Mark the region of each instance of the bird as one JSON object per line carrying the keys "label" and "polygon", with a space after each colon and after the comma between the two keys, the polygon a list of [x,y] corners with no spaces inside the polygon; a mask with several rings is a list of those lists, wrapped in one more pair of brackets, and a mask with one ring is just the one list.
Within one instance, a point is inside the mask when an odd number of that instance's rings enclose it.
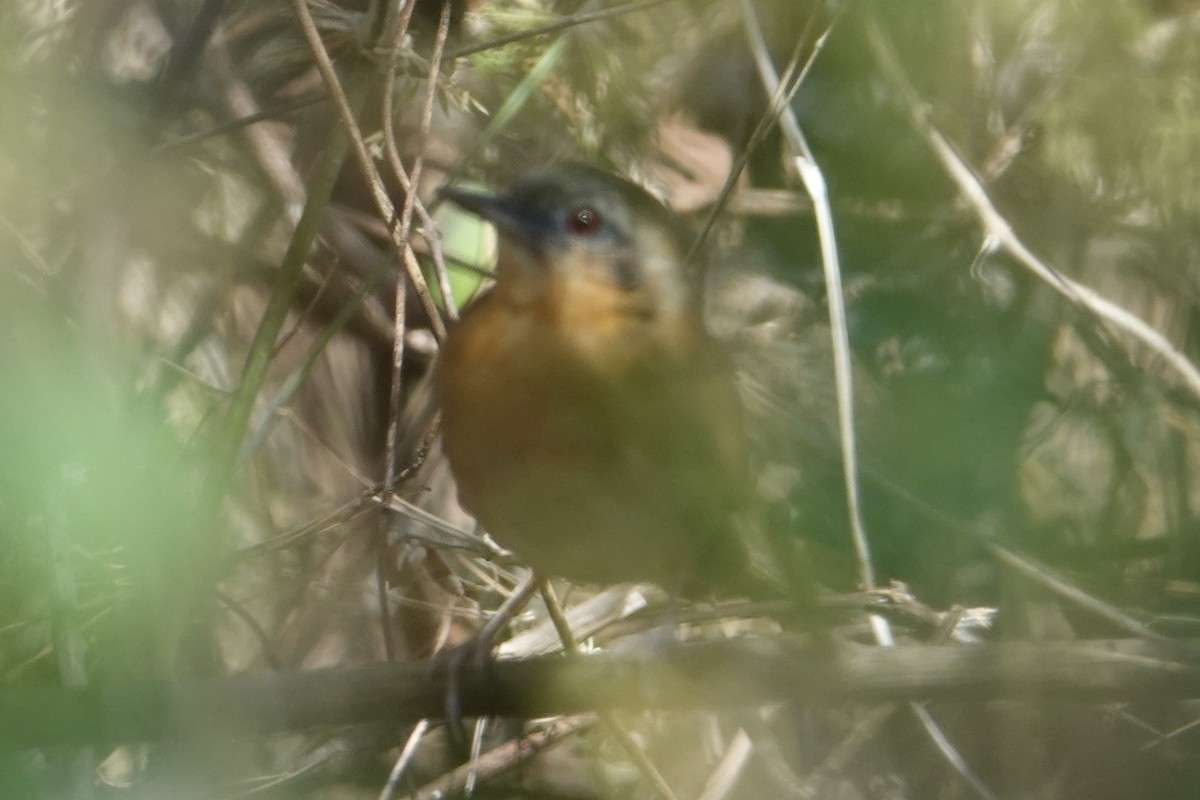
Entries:
{"label": "bird", "polygon": [[730,355],[704,325],[703,266],[688,261],[692,235],[684,221],[637,184],[593,166],[567,161],[533,169],[500,193],[447,187],[441,197],[493,224],[500,235],[494,285],[466,308],[444,343],[435,366],[434,387],[440,407],[442,446],[457,486],[459,502],[492,536],[540,574],[594,585],[646,581],[683,596],[699,596],[746,568],[747,553],[735,530],[750,501],[746,427]]}

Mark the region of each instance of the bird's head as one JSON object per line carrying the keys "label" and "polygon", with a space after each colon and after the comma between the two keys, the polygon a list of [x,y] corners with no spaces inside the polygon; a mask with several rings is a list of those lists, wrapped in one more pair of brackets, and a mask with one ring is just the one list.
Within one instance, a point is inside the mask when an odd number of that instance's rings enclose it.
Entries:
{"label": "bird's head", "polygon": [[540,168],[520,178],[506,193],[494,194],[456,188],[443,189],[443,196],[495,225],[501,237],[495,293],[500,301],[571,330],[620,333],[642,328],[681,329],[699,320],[699,278],[685,262],[688,237],[683,222],[643,189],[626,180],[583,164],[567,163]]}

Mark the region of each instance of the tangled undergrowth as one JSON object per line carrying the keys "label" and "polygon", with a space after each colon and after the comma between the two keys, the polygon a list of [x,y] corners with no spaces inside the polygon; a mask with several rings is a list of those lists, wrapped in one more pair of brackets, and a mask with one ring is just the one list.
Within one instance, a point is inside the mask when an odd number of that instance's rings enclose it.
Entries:
{"label": "tangled undergrowth", "polygon": [[[431,797],[466,792],[533,797],[1192,798],[1200,788],[1200,575],[1197,329],[1200,9],[1193,2],[1029,0],[910,4],[726,0],[660,2],[219,0],[24,0],[0,8],[0,734],[0,794],[6,797]],[[488,280],[495,234],[435,199],[446,182],[504,186],[528,168],[558,160],[584,160],[638,180],[705,233],[709,324],[737,359],[763,514],[800,544],[821,589],[820,642],[781,624],[778,605],[735,598],[683,606],[658,586],[554,586],[515,610],[496,636],[499,665],[466,675],[466,751],[441,721],[450,649],[469,640],[517,590],[533,587],[521,562],[462,512],[440,450],[428,374],[446,330]],[[829,306],[846,317],[860,525],[848,510]],[[843,291],[826,291],[836,266]]]}

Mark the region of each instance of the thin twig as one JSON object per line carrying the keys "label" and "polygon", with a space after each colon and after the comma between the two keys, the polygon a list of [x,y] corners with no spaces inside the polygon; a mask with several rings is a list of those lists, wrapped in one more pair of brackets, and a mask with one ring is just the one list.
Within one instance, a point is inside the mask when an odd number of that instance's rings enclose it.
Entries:
{"label": "thin twig", "polygon": [[450,173],[449,182],[454,183],[468,166],[475,160],[508,125],[512,121],[533,95],[534,90],[550,75],[563,55],[571,38],[569,33],[556,41],[542,53],[538,60],[492,115],[487,124],[476,139],[471,148]]}
{"label": "thin twig", "polygon": [[347,139],[336,132],[319,162],[290,241],[282,259],[272,293],[250,346],[240,381],[232,396],[230,405],[214,447],[214,457],[201,490],[193,535],[198,537],[216,515],[220,504],[232,480],[254,403],[265,380],[275,349],[275,342],[292,307],[302,279],[304,267],[318,232],[346,153]]}
{"label": "thin twig", "polygon": [[967,538],[980,544],[995,558],[1028,580],[1050,591],[1066,601],[1112,624],[1118,629],[1143,638],[1160,639],[1165,637],[1113,605],[1078,587],[1046,565],[993,541],[967,524],[933,505],[879,471],[870,471],[869,476],[874,484],[919,512],[936,525],[949,533]]}
{"label": "thin twig", "polygon": [[[603,723],[656,793],[665,800],[675,800],[676,796],[664,777],[632,736],[611,710],[602,708],[598,712]],[[548,614],[555,627],[565,652],[571,655],[578,655],[580,650],[562,607],[549,581],[539,576],[537,580],[537,587],[547,608]]]}
{"label": "thin twig", "polygon": [[283,104],[244,114],[237,115],[226,122],[168,139],[153,148],[152,152],[156,153],[200,142],[206,139],[234,132],[261,122],[277,120],[327,100],[325,95],[315,97],[304,96]]}
{"label": "thin twig", "polygon": [[395,79],[400,56],[415,3],[411,2],[405,5],[400,17],[397,21],[388,54],[387,63],[382,90],[382,105],[381,112],[385,153],[393,175],[407,193],[412,194],[412,184],[402,164],[396,142],[394,110]]}
{"label": "thin twig", "polygon": [[[62,686],[70,688],[85,688],[90,681],[88,666],[88,641],[79,618],[79,583],[67,515],[63,504],[54,502],[62,499],[47,497],[46,522],[43,527],[47,550],[52,600],[51,620],[54,658]],[[61,755],[66,762],[73,797],[92,798],[93,776],[96,764],[96,754],[91,746],[82,746]]]}
{"label": "thin twig", "polygon": [[[643,0],[643,2],[631,3],[594,12],[567,17],[549,24],[459,48],[441,56],[439,61],[446,62],[498,47],[577,26],[585,23],[632,13],[677,0]],[[182,135],[158,147],[162,149],[189,144],[265,121],[273,120],[327,101],[327,96],[302,97],[280,105],[241,116],[198,132]],[[403,3],[405,13],[410,14],[416,3]],[[397,71],[394,65],[389,73]]]}
{"label": "thin twig", "polygon": [[391,800],[397,789],[400,781],[411,762],[421,741],[429,727],[428,719],[422,719],[415,725],[394,765],[380,794],[379,800]]}
{"label": "thin twig", "polygon": [[292,0],[293,8],[311,49],[316,65],[351,144],[351,151],[368,186],[379,213],[388,222],[394,243],[420,301],[428,317],[431,329],[439,341],[445,338],[445,327],[424,279],[423,273],[408,241],[408,231],[401,229],[395,210],[361,133],[355,115],[348,102],[340,81],[305,0]]}
{"label": "thin twig", "polygon": [[[290,223],[295,224],[305,203],[306,189],[290,158],[290,148],[271,126],[253,126],[243,129],[243,135],[263,172],[285,204],[285,213]],[[207,50],[206,63],[223,87],[223,97],[226,107],[232,115],[239,118],[256,116],[260,110],[251,90],[235,73],[223,39],[219,36]]]}
{"label": "thin twig", "polygon": [[500,630],[511,622],[530,600],[539,588],[536,576],[530,573],[518,584],[500,606],[490,617],[478,633],[478,637],[484,642],[494,642],[498,637]]}
{"label": "thin twig", "polygon": [[[826,287],[833,353],[843,473],[860,581],[867,590],[876,588],[875,577],[867,534],[861,511],[853,410],[853,393],[851,359],[838,254],[826,182],[792,110],[789,106],[780,117],[781,127],[800,177],[813,202]],[[994,796],[969,767],[926,710],[914,702],[910,708],[945,759],[984,800],[993,800]],[[741,0],[744,22],[758,71],[766,89],[774,94],[780,82],[769,54],[765,39],[750,0]],[[869,613],[868,618],[877,643],[886,647],[895,645],[891,627],[882,615]]]}
{"label": "thin twig", "polygon": [[[852,534],[861,582],[866,589],[874,589],[876,584],[869,543],[861,510],[853,404],[852,368],[838,253],[826,183],[792,110],[789,106],[782,109],[779,119],[784,138],[790,149],[801,180],[813,203],[825,280],[834,359],[834,366],[843,472]],[[750,0],[741,0],[743,19],[752,55],[765,88],[772,96],[779,90],[780,80],[772,62],[764,35]]]}
{"label": "thin twig", "polygon": [[479,43],[462,47],[444,55],[443,60],[451,60],[531,38],[552,33],[595,21],[636,12],[677,0],[644,0],[597,11],[570,16],[542,26],[528,29]]}
{"label": "thin twig", "polygon": [[[389,67],[385,76],[382,113],[385,155],[393,176],[406,193],[405,204],[401,217],[401,228],[408,231],[414,209],[421,222],[425,238],[443,296],[450,296],[446,288],[449,284],[440,238],[437,234],[435,223],[418,194],[420,175],[424,161],[424,145],[430,126],[441,62],[440,58],[434,59],[427,82],[427,90],[420,124],[418,153],[411,178],[404,168],[397,145],[393,105],[396,68],[405,38],[403,30],[407,27],[414,3],[408,3],[406,8],[389,50],[388,63]],[[448,8],[444,5],[434,46],[435,56],[441,52],[449,32]],[[452,298],[445,305],[447,315],[453,320],[457,318],[457,311]]]}
{"label": "thin twig", "polygon": [[220,591],[214,591],[214,595],[218,602],[232,614],[242,621],[258,641],[263,663],[272,670],[280,669],[281,665],[273,653],[272,648],[271,636],[245,605]]}
{"label": "thin twig", "polygon": [[997,800],[997,796],[977,774],[950,740],[924,704],[920,703],[909,703],[910,709],[944,758],[977,795],[985,800]]}
{"label": "thin twig", "polygon": [[454,525],[402,498],[394,494],[389,497],[380,499],[387,507],[429,528],[438,535],[419,535],[413,531],[408,534],[412,539],[426,542],[436,547],[447,547],[463,550],[496,561],[504,562],[513,560],[512,554],[497,545],[489,538],[477,535]]}
{"label": "thin twig", "polygon": [[[450,11],[450,0],[444,0],[433,49],[431,68],[418,133],[418,155],[415,159],[402,217],[410,225],[414,205],[420,201],[417,193],[424,164],[424,145],[428,137],[431,126],[442,54],[449,33]],[[458,312],[443,259],[434,257],[435,271],[446,314],[453,321],[458,319]],[[433,229],[433,221],[425,214],[423,220],[431,249],[436,253],[440,253],[440,240]]]}
{"label": "thin twig", "polygon": [[797,69],[804,45],[803,36],[797,43],[777,88],[770,98],[767,109],[759,120],[746,144],[735,159],[724,182],[706,216],[686,258],[687,263],[694,262],[720,217],[727,207],[738,182],[752,155],[777,123],[779,115],[791,104],[828,36],[827,29],[816,41],[803,68],[797,73]]}
{"label": "thin twig", "polygon": [[[54,275],[54,270],[38,251],[34,245],[12,221],[5,214],[0,214],[0,226],[7,230],[16,241],[20,251],[27,261],[37,269],[43,278],[52,279]],[[14,266],[11,270],[22,278],[40,294],[45,295],[47,290],[30,276],[26,275]],[[5,262],[10,260],[5,258]]]}
{"label": "thin twig", "polygon": [[[390,386],[389,417],[385,449],[384,493],[390,493],[395,481],[397,458],[396,451],[402,391],[401,380],[405,342],[406,321],[407,280],[397,279],[395,289],[393,307],[393,353]],[[376,587],[380,609],[380,625],[387,658],[392,661],[394,654],[387,576],[388,572],[389,542],[392,514],[386,511],[378,519],[375,532],[377,557],[376,572]],[[385,143],[390,157],[395,149],[392,106],[396,66],[416,2],[408,2],[394,23],[395,27],[388,58],[388,67],[383,85],[382,108]],[[402,215],[400,229],[406,232],[411,224],[411,199],[405,205],[407,215]],[[403,172],[397,155],[393,162],[393,169],[401,176]],[[395,8],[389,5],[388,16],[395,14]],[[411,188],[406,186],[410,199],[412,194]]]}
{"label": "thin twig", "polygon": [[985,233],[985,249],[1001,247],[1020,264],[1074,305],[1087,311],[1133,337],[1161,357],[1180,377],[1193,395],[1200,398],[1200,370],[1164,336],[1141,318],[1086,286],[1073,280],[1035,255],[1018,237],[1010,224],[993,205],[981,181],[931,121],[928,106],[921,99],[895,53],[879,31],[878,24],[872,19],[869,29],[872,46],[878,59],[906,100],[910,117],[963,195],[972,207]]}
{"label": "thin twig", "polygon": [[369,270],[353,293],[334,313],[326,324],[322,326],[319,337],[310,346],[301,365],[287,377],[266,410],[260,423],[243,447],[240,457],[244,462],[263,444],[280,412],[291,400],[303,385],[317,364],[319,358],[337,334],[343,330],[354,320],[362,303],[384,280],[392,275],[393,267],[388,258],[381,256],[373,267]]}
{"label": "thin twig", "polygon": [[595,720],[590,714],[569,718],[559,719],[518,739],[507,742],[482,755],[479,759],[459,767],[420,788],[409,796],[414,800],[440,800],[447,797],[461,795],[472,775],[481,780],[494,777],[518,766],[544,750],[592,726]]}
{"label": "thin twig", "polygon": [[730,796],[750,759],[754,752],[755,746],[745,729],[739,729],[724,750],[721,758],[710,774],[699,800],[724,800]]}
{"label": "thin twig", "polygon": [[[411,176],[404,169],[395,139],[392,102],[394,91],[394,66],[398,58],[413,4],[409,4],[396,31],[389,53],[389,68],[383,94],[383,121],[385,149],[390,167],[406,193],[399,224],[400,230],[409,231],[418,201],[417,190],[424,161],[423,145],[430,127],[440,61],[437,57],[444,46],[449,29],[449,0],[443,3],[434,49],[434,56],[422,114],[417,153]],[[401,381],[405,340],[405,309],[407,294],[405,281],[398,281],[394,301],[393,355],[383,489],[385,496],[393,491],[396,479],[397,459],[396,449],[402,401]],[[439,274],[444,308],[452,320],[458,317],[449,291],[449,285],[443,268]]]}
{"label": "thin twig", "polygon": [[1112,605],[1090,594],[1057,574],[1048,566],[995,543],[988,543],[987,548],[998,561],[1065,600],[1131,634],[1148,639],[1164,639],[1168,638]]}

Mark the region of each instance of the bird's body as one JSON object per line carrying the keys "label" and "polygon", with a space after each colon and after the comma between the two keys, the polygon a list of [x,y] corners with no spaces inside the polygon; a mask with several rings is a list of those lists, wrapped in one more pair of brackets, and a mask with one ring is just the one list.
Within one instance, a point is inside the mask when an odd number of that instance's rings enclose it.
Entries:
{"label": "bird's body", "polygon": [[467,310],[443,348],[437,373],[444,446],[464,506],[503,543],[542,573],[587,582],[651,580],[671,590],[695,593],[741,567],[742,550],[733,533],[733,520],[746,502],[745,432],[731,365],[705,329],[700,309],[699,278],[684,265],[685,241],[672,214],[633,184],[583,166],[558,165],[525,177],[503,196],[450,192],[449,198],[497,224],[502,242],[495,288]]}

